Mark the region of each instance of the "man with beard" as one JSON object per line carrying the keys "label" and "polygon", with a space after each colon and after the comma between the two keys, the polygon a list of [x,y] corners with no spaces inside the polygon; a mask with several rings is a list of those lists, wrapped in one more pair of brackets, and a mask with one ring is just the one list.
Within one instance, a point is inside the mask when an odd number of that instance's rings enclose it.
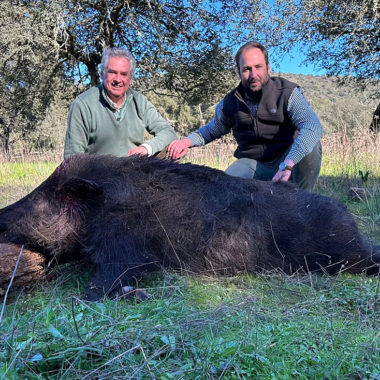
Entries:
{"label": "man with beard", "polygon": [[[173,129],[148,100],[145,96],[130,88],[133,80],[136,64],[134,58],[128,50],[120,48],[113,48],[105,51],[102,58],[101,69],[102,84],[91,88],[77,97],[71,105],[69,114],[64,151],[64,159],[75,153],[106,154],[121,156],[136,154],[143,155],[153,155],[164,149],[167,145],[177,137]],[[144,142],[145,130],[154,137]]]}
{"label": "man with beard", "polygon": [[177,159],[185,155],[190,147],[204,145],[232,131],[238,145],[234,155],[238,159],[226,169],[226,173],[233,176],[263,180],[286,181],[290,179],[302,188],[312,191],[319,175],[322,154],[320,141],[323,129],[317,116],[303,95],[298,85],[280,77],[270,77],[270,68],[267,49],[258,42],[251,41],[245,44],[238,51],[235,57],[236,64],[241,82],[238,87],[225,96],[217,106],[214,117],[208,124],[181,140],[176,140],[169,145],[168,152],[172,158]]}

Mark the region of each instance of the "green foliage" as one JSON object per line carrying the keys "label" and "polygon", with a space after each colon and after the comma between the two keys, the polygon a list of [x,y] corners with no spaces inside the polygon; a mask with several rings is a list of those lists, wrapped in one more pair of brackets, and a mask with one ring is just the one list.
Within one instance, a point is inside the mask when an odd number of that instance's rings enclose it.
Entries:
{"label": "green foliage", "polygon": [[[42,115],[49,101],[48,88],[44,86],[49,75],[50,67],[48,69],[48,52],[45,57],[46,69],[41,71],[42,57],[33,53],[35,50],[40,52],[48,50],[48,46],[44,46],[40,38],[34,41],[33,34],[41,32],[43,14],[37,16],[31,9],[30,11],[20,2],[13,2],[5,0],[0,5],[0,11],[2,15],[0,23],[0,46],[2,53],[0,60],[0,97],[2,105],[0,131],[0,143],[5,152],[9,154],[9,149],[15,138],[23,136],[34,130],[36,125],[35,121]],[[8,27],[12,22],[14,26],[10,34]]]}
{"label": "green foliage", "polygon": [[[223,85],[223,77],[218,73],[230,66],[230,48],[245,38],[237,33],[246,13],[239,5],[238,0],[222,1],[207,0],[202,2],[177,0],[170,1],[154,0],[147,2],[116,0],[89,2],[84,0],[68,1],[51,0],[47,2],[38,0],[25,1],[38,12],[49,12],[52,16],[50,23],[51,31],[46,33],[47,37],[57,48],[60,66],[64,68],[66,78],[74,78],[86,87],[100,82],[98,67],[104,49],[108,47],[124,46],[132,52],[138,63],[137,77],[146,79],[147,89],[163,88],[183,94],[185,98],[194,100],[211,92],[218,86]],[[259,18],[251,17],[250,24],[245,25],[247,29],[253,30]],[[256,5],[252,10],[257,10],[260,5]],[[266,0],[261,0],[260,3],[266,4]]]}
{"label": "green foliage", "polygon": [[49,106],[53,104],[56,97],[60,97],[61,101],[72,95],[67,86],[67,82],[62,81],[64,75],[58,59],[57,46],[49,36],[57,27],[53,16],[45,7],[37,8],[34,1],[4,0],[0,3],[0,11],[2,15],[0,22],[0,46],[2,53],[0,57],[0,101],[2,105],[0,112],[0,149],[10,157],[14,147],[22,141],[24,152],[37,147],[44,147],[54,139],[46,137],[38,127],[41,122],[46,116]]}
{"label": "green foliage", "polygon": [[[270,18],[273,22],[272,29],[276,28],[281,30],[289,39],[289,45],[297,44],[306,54],[306,61],[325,71],[328,75],[337,76],[343,83],[349,80],[355,80],[357,85],[364,88],[371,82],[378,86],[373,96],[378,98],[379,94],[378,82],[380,78],[379,49],[378,32],[380,28],[379,5],[377,0],[278,0],[274,2]],[[284,17],[278,17],[278,15],[287,16],[287,22],[282,21]],[[280,49],[284,47],[281,43]]]}

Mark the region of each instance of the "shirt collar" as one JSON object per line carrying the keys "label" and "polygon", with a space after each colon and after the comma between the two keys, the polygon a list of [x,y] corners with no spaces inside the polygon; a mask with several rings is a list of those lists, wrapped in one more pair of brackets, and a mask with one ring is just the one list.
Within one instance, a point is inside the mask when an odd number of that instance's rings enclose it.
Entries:
{"label": "shirt collar", "polygon": [[123,102],[119,108],[110,98],[105,88],[102,83],[102,94],[104,98],[108,104],[113,110],[120,111],[124,106],[126,102],[126,100],[128,96],[129,90],[128,90],[124,96]]}

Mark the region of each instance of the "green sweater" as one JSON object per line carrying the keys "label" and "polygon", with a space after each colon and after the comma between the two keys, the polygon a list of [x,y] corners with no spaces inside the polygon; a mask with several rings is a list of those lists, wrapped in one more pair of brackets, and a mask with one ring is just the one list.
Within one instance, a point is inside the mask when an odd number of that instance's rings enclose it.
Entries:
{"label": "green sweater", "polygon": [[[152,149],[152,154],[159,152],[177,137],[173,129],[148,100],[145,96],[131,89],[126,93],[126,100],[120,113],[116,113],[110,106],[103,96],[102,85],[91,88],[77,97],[71,105],[69,114],[64,151],[64,159],[75,153],[110,154],[118,156],[125,156],[131,148],[137,147],[143,143],[148,144]],[[154,137],[144,142],[144,134],[145,130]]]}

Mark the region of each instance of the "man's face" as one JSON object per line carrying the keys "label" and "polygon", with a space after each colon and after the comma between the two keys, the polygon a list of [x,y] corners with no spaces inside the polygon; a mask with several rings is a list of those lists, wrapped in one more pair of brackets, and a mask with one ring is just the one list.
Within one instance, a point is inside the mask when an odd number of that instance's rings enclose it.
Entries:
{"label": "man's face", "polygon": [[243,85],[245,89],[249,90],[256,93],[261,90],[263,85],[264,85],[268,82],[270,73],[270,66],[266,64],[264,55],[260,49],[256,48],[251,48],[246,50],[241,54],[239,62],[239,74]]}
{"label": "man's face", "polygon": [[107,68],[103,75],[103,83],[110,99],[117,104],[122,102],[125,94],[128,90],[132,82],[130,67],[130,64],[128,60],[124,58],[114,57],[110,57]]}

